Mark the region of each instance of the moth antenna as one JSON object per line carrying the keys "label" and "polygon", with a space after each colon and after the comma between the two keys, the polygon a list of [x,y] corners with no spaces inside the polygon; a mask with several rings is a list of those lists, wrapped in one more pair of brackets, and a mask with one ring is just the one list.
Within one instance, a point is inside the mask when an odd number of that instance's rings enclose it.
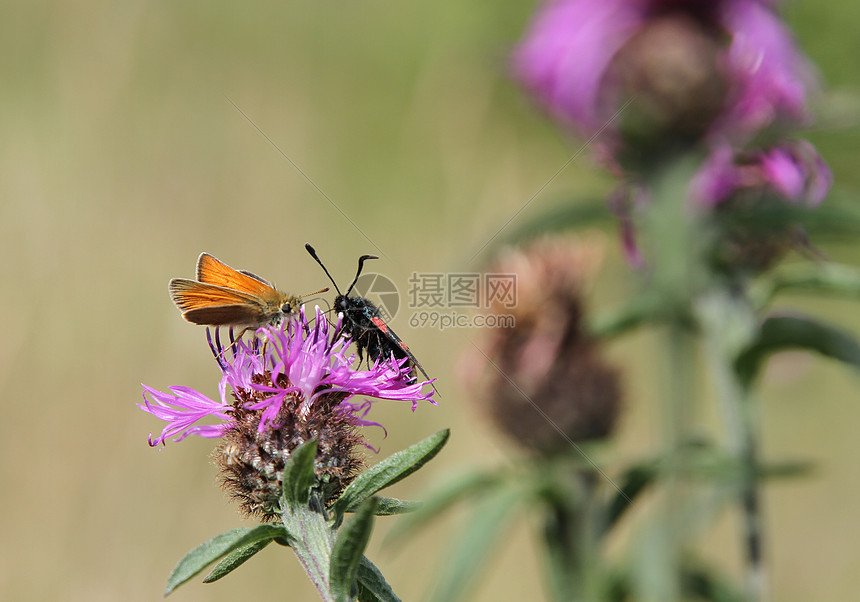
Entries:
{"label": "moth antenna", "polygon": [[377,259],[380,257],[373,255],[362,255],[358,261],[358,267],[356,275],[354,279],[346,293],[346,296],[349,296],[349,294],[355,285],[362,271],[364,262],[369,259]]}
{"label": "moth antenna", "polygon": [[321,260],[318,257],[314,248],[308,243],[306,243],[305,247],[308,252],[322,268],[334,286],[338,294],[338,295],[342,295],[336,283]]}

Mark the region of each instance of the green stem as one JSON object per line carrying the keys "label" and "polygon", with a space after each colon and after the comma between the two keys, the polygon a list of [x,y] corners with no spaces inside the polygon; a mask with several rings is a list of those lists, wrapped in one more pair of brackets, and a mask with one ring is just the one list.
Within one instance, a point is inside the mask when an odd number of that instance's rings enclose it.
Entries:
{"label": "green stem", "polygon": [[693,388],[693,379],[696,355],[691,333],[677,320],[670,323],[668,327],[669,377],[669,390],[664,412],[664,434],[667,448],[668,472],[666,483],[665,525],[664,536],[669,539],[665,544],[667,573],[663,600],[677,600],[681,598],[681,586],[680,581],[684,534],[685,529],[683,524],[685,493],[682,479],[684,458],[682,449],[688,432],[695,399]]}
{"label": "green stem", "polygon": [[577,519],[576,513],[569,508],[562,504],[555,504],[549,508],[544,523],[544,535],[548,558],[547,563],[550,585],[554,599],[560,602],[580,599],[577,593],[577,585],[580,581],[581,572],[578,560],[575,554],[574,541],[575,523]]}
{"label": "green stem", "polygon": [[635,580],[639,599],[657,602],[669,602],[680,600],[682,595],[681,566],[685,535],[682,519],[685,499],[688,497],[682,477],[683,461],[682,446],[687,435],[696,397],[692,388],[696,354],[691,326],[692,301],[703,284],[703,245],[706,237],[701,214],[687,202],[689,184],[700,163],[698,155],[690,154],[682,156],[664,156],[647,171],[645,181],[651,192],[651,203],[642,217],[643,243],[653,265],[649,278],[648,295],[653,297],[666,325],[667,372],[661,381],[666,383],[664,401],[662,405],[662,433],[667,461],[667,473],[663,482],[657,520],[646,526],[640,549]]}
{"label": "green stem", "polygon": [[739,381],[733,366],[737,351],[754,333],[755,313],[750,303],[738,297],[728,297],[717,294],[703,300],[700,309],[708,352],[708,364],[717,381],[727,433],[729,451],[742,468],[742,478],[738,494],[743,520],[743,532],[746,572],[745,587],[748,598],[755,601],[765,600],[766,581],[763,568],[763,541],[760,496],[758,481],[758,466],[757,421],[753,413],[754,408],[746,390]]}
{"label": "green stem", "polygon": [[334,536],[324,516],[308,508],[299,508],[293,511],[288,510],[283,513],[283,523],[287,530],[294,538],[290,543],[301,565],[325,602],[335,602],[336,598],[331,590],[329,571],[334,540]]}
{"label": "green stem", "polygon": [[544,533],[548,556],[549,579],[553,597],[560,602],[585,602],[603,598],[597,573],[597,555],[601,529],[600,524],[597,478],[593,473],[578,471],[571,477],[576,484],[576,496],[565,495],[557,496],[550,505],[544,523]]}

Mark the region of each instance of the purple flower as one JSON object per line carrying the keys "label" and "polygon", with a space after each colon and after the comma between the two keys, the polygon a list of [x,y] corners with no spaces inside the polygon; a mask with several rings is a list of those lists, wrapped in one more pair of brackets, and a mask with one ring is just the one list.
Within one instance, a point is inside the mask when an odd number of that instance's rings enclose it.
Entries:
{"label": "purple flower", "polygon": [[[141,409],[168,423],[164,428],[160,436],[153,441],[151,433],[149,439],[150,446],[155,446],[169,438],[178,435],[174,440],[179,441],[192,434],[210,438],[221,437],[230,426],[232,407],[229,403],[215,401],[204,395],[188,387],[174,386],[169,388],[172,393],[164,393],[144,385],[144,404],[137,404]],[[212,425],[201,425],[196,422],[209,417],[214,417],[222,421],[218,424]],[[151,402],[147,397],[147,393],[153,398]]]}
{"label": "purple flower", "polygon": [[796,46],[791,35],[774,13],[761,2],[753,0],[735,0],[722,3],[721,20],[732,37],[726,58],[726,62],[734,88],[722,121],[716,126],[731,133],[752,134],[778,121],[803,124],[809,121],[807,110],[807,90],[815,86],[815,76],[811,66]]}
{"label": "purple flower", "polygon": [[613,56],[642,23],[645,17],[643,3],[620,0],[560,0],[547,2],[537,14],[524,40],[516,50],[513,59],[514,73],[521,81],[554,116],[566,123],[574,124],[587,134],[591,134],[603,125],[606,115],[599,105],[600,84]]}
{"label": "purple flower", "polygon": [[795,140],[761,151],[735,153],[728,145],[721,145],[714,149],[691,183],[691,198],[704,206],[715,206],[725,201],[737,192],[754,189],[768,189],[778,194],[787,201],[812,207],[817,206],[827,195],[833,180],[831,172],[812,144],[804,140]]}
{"label": "purple flower", "polygon": [[[279,326],[265,327],[257,331],[258,339],[236,342],[232,356],[226,361],[219,387],[219,400],[214,400],[188,387],[170,387],[170,393],[160,392],[144,384],[144,402],[139,408],[168,423],[157,438],[150,437],[150,445],[164,444],[168,437],[178,441],[192,434],[208,437],[222,437],[235,426],[237,409],[259,414],[257,429],[260,433],[280,426],[275,422],[286,408],[305,421],[321,404],[330,407],[335,399],[338,411],[349,413],[357,425],[376,424],[362,420],[368,409],[367,401],[352,402],[356,396],[412,402],[414,411],[419,401],[436,402],[432,399],[433,391],[423,394],[422,389],[428,382],[413,382],[410,369],[402,362],[378,361],[366,370],[355,369],[356,355],[345,355],[350,341],[339,336],[340,324],[332,328],[318,307],[313,320],[308,320],[302,307],[299,318]],[[220,421],[213,425],[197,424],[210,416]]]}
{"label": "purple flower", "polygon": [[642,110],[650,120],[674,120],[672,127],[698,127],[702,135],[713,140],[746,140],[760,130],[778,122],[796,123],[806,121],[807,91],[814,79],[812,70],[796,47],[788,30],[764,0],[715,0],[709,3],[686,0],[557,0],[544,3],[512,58],[514,75],[555,118],[591,137],[606,127],[609,141],[617,131],[617,123],[608,124],[621,103],[632,97],[631,111]]}
{"label": "purple flower", "polygon": [[833,181],[832,173],[812,144],[804,140],[798,140],[793,143],[774,148],[760,155],[760,167],[763,180],[788,200],[812,206],[816,206],[822,202],[828,193]]}

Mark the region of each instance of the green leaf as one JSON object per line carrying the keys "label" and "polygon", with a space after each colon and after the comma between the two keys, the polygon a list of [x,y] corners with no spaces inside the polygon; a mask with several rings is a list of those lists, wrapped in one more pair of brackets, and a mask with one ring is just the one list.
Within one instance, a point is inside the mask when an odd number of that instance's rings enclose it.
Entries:
{"label": "green leaf", "polygon": [[801,476],[805,476],[813,472],[816,467],[816,463],[811,460],[799,459],[801,460],[787,460],[777,461],[765,464],[759,467],[758,472],[759,477],[768,479],[777,478],[791,478]]}
{"label": "green leaf", "polygon": [[620,308],[613,311],[599,314],[589,324],[589,329],[592,335],[598,337],[611,337],[620,335],[650,322],[655,323],[661,321],[667,317],[659,296],[645,293],[635,296],[631,301]]}
{"label": "green leaf", "polygon": [[[712,569],[708,569],[698,561],[692,561],[688,560],[681,569],[681,585],[686,599],[710,602],[752,602],[740,592],[737,586],[726,576]],[[611,569],[607,575],[606,588],[606,602],[625,602],[631,599],[632,579],[629,567],[623,566]]]}
{"label": "green leaf", "polygon": [[572,537],[577,528],[582,526],[584,507],[576,508],[557,503],[551,505],[543,511],[543,542],[546,559],[545,566],[549,588],[555,600],[574,600],[578,598],[577,594],[583,591],[584,562],[586,559],[581,547],[572,543]]}
{"label": "green leaf", "polygon": [[754,286],[754,294],[760,306],[768,302],[777,294],[781,292],[799,292],[833,294],[854,297],[860,297],[860,270],[848,265],[828,263],[804,263],[783,267]]}
{"label": "green leaf", "polygon": [[273,540],[265,540],[256,542],[235,550],[226,555],[203,580],[203,583],[210,583],[218,580],[227,575],[268,545]]}
{"label": "green leaf", "polygon": [[686,594],[697,600],[712,602],[751,602],[749,598],[742,594],[734,583],[725,576],[714,570],[710,570],[702,566],[685,566],[682,572],[682,586]]}
{"label": "green leaf", "polygon": [[352,598],[352,590],[356,580],[363,555],[371,534],[378,502],[375,498],[370,498],[357,510],[354,517],[340,528],[333,546],[330,567],[330,581],[332,591],[339,602],[349,602]]}
{"label": "green leaf", "polygon": [[286,462],[283,472],[283,495],[288,505],[292,508],[306,504],[309,498],[309,490],[316,481],[314,470],[314,463],[317,451],[317,441],[313,439],[300,445],[293,450]]}
{"label": "green leaf", "polygon": [[424,525],[434,518],[448,510],[452,506],[462,500],[470,497],[484,494],[494,489],[504,481],[505,476],[501,473],[474,472],[460,476],[433,489],[417,511],[400,519],[386,536],[386,540],[390,541],[398,539]]}
{"label": "green leaf", "polygon": [[842,202],[829,202],[817,207],[812,208],[787,202],[777,195],[757,196],[754,202],[739,204],[731,211],[723,213],[722,218],[729,228],[743,228],[746,232],[764,234],[787,231],[794,226],[802,226],[813,242],[829,239],[855,238],[860,232],[860,211],[856,206],[856,199],[852,199],[850,203]]}
{"label": "green leaf", "polygon": [[626,602],[630,599],[631,585],[631,575],[628,567],[623,566],[609,568],[605,579],[605,596],[606,602]]}
{"label": "green leaf", "polygon": [[165,591],[165,596],[200,572],[208,565],[233,551],[261,541],[269,541],[281,537],[289,537],[284,527],[280,526],[262,524],[252,528],[238,528],[218,535],[190,551],[175,567],[168,579]]}
{"label": "green leaf", "polygon": [[[401,514],[413,512],[422,507],[423,503],[419,501],[415,501],[401,500],[396,498],[380,497],[377,499],[379,503],[376,512],[376,516],[384,516]],[[359,504],[346,508],[345,512],[356,512],[361,505]]]}
{"label": "green leaf", "polygon": [[376,566],[369,560],[365,557],[362,557],[358,570],[357,578],[360,590],[359,597],[360,602],[401,602]]}
{"label": "green leaf", "polygon": [[370,468],[355,478],[331,508],[336,518],[341,517],[347,508],[355,507],[382,489],[399,481],[417,470],[434,457],[446,443],[450,433],[447,428],[410,447],[394,454]]}
{"label": "green leaf", "polygon": [[756,338],[735,360],[735,368],[742,386],[749,387],[765,359],[774,353],[790,349],[800,349],[817,352],[821,354],[860,368],[860,345],[852,335],[843,330],[803,316],[771,316],[764,321]]}
{"label": "green leaf", "polygon": [[608,506],[606,529],[609,529],[618,522],[635,498],[654,482],[660,472],[658,462],[650,461],[627,468],[619,480],[620,491],[616,490]]}
{"label": "green leaf", "polygon": [[847,239],[852,240],[860,233],[860,213],[856,206],[856,194],[847,200],[839,200],[834,197],[844,196],[842,191],[835,190],[828,196],[828,202],[820,206],[804,210],[797,208],[801,215],[800,222],[808,233],[813,241],[828,239],[843,240]]}
{"label": "green leaf", "polygon": [[468,523],[459,533],[449,557],[448,565],[439,577],[437,588],[431,600],[442,602],[453,602],[462,598],[465,594],[472,580],[504,531],[506,518],[516,505],[525,499],[523,490],[517,489],[498,490],[477,506],[474,513]]}
{"label": "green leaf", "polygon": [[[682,449],[684,460],[681,466],[675,468],[682,476],[726,483],[742,482],[751,470],[736,458],[725,454],[722,450],[704,442],[689,442]],[[670,465],[665,458],[643,461],[628,468],[618,480],[620,491],[615,491],[607,506],[606,527],[607,532],[617,523],[632,504],[647,488],[658,484],[659,480],[668,472]],[[814,469],[814,463],[807,460],[783,460],[760,464],[755,471],[755,477],[761,479],[788,478],[806,475]]]}
{"label": "green leaf", "polygon": [[613,222],[614,216],[604,198],[583,200],[567,201],[554,208],[549,210],[513,229],[509,234],[499,237],[499,243],[489,248],[495,248],[501,244],[522,243],[548,233],[587,228],[605,225]]}

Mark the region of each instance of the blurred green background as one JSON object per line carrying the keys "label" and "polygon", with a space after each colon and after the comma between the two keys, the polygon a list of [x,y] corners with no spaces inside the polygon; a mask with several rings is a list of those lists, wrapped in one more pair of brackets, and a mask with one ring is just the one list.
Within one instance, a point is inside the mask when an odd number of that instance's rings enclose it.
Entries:
{"label": "blurred green background", "polygon": [[[406,290],[409,273],[463,270],[469,257],[563,165],[580,144],[559,134],[505,77],[505,58],[534,8],[531,2],[384,2],[377,0],[278,2],[7,2],[0,3],[0,249],[2,298],[0,460],[0,600],[159,600],[167,574],[181,555],[199,542],[241,523],[234,508],[216,487],[210,440],[194,439],[153,451],[145,438],[161,424],[137,409],[141,381],[158,388],[184,383],[215,395],[218,375],[201,330],[182,321],[166,294],[169,277],[191,277],[198,252],[207,250],[236,267],[251,269],[295,293],[311,292],[327,283],[301,246],[311,240],[340,282],[352,276],[357,254],[378,252],[384,258],[373,266]],[[851,600],[860,586],[860,444],[860,379],[841,367],[799,354],[774,359],[763,388],[765,457],[812,457],[822,466],[813,478],[768,486],[766,516],[775,600]],[[444,393],[437,408],[378,403],[372,415],[390,428],[387,440],[369,432],[384,456],[449,425],[453,439],[438,460],[391,492],[409,498],[461,468],[502,463],[511,452],[459,390],[452,369],[472,332],[409,329],[404,311],[394,323]],[[860,81],[860,6],[849,0],[789,3],[785,14],[830,87],[842,94],[840,102],[824,102],[826,127],[811,134],[844,189],[860,189],[857,107],[851,99]],[[654,333],[642,332],[613,345],[609,353],[625,370],[628,407],[608,460],[630,458],[655,446],[660,432],[655,410],[663,385]],[[315,594],[288,551],[271,548],[217,585],[188,584],[172,596],[174,600],[314,599]],[[369,552],[404,600],[419,600],[429,589],[458,517],[397,548],[381,544],[391,519],[381,519]],[[529,520],[516,520],[470,600],[533,600],[540,582]],[[533,217],[561,198],[605,194],[613,182],[582,155],[521,214]],[[608,266],[595,287],[595,306],[612,305],[634,289],[610,233]],[[704,539],[704,552],[732,572],[737,569],[736,517],[729,513]],[[798,298],[782,306],[808,307],[860,333],[858,306],[844,301],[815,302]],[[308,175],[306,180],[229,101],[233,102]],[[857,262],[857,251],[847,245],[825,248],[836,259]],[[718,420],[704,412],[701,428],[720,433]]]}

